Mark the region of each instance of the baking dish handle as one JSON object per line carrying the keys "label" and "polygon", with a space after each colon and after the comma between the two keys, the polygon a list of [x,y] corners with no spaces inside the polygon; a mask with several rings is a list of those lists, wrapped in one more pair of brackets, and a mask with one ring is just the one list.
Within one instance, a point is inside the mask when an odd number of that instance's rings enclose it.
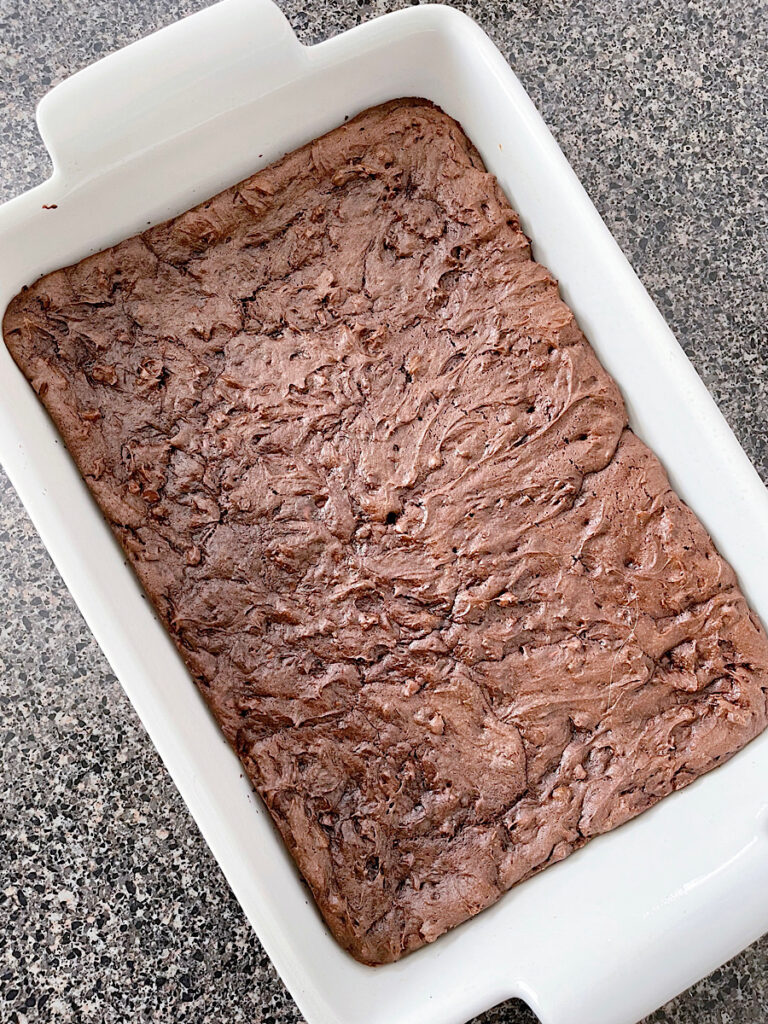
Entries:
{"label": "baking dish handle", "polygon": [[639,1001],[640,1005],[632,1005],[638,994],[625,984],[622,991],[616,991],[616,986],[609,983],[593,985],[586,977],[577,982],[566,973],[564,978],[553,977],[537,988],[536,996],[526,985],[523,990],[517,989],[514,996],[522,999],[534,1013],[541,1024],[637,1024],[653,1006],[643,1006],[642,995]]}
{"label": "baking dish handle", "polygon": [[190,130],[224,113],[273,91],[295,74],[297,64],[306,59],[306,52],[273,0],[224,0],[108,56],[63,81],[43,98],[37,108],[38,128],[51,157],[55,174],[63,176],[69,185],[103,171],[139,151],[144,151]]}

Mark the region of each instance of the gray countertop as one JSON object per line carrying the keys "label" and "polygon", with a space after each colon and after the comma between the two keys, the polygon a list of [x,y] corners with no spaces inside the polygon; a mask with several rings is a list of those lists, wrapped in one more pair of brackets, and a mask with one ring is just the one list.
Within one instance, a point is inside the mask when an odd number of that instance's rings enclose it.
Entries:
{"label": "gray countertop", "polygon": [[[0,821],[0,1019],[15,1022],[168,1022],[294,1024],[302,1019],[277,977],[6,479],[0,475],[0,730],[2,750]],[[507,55],[614,234],[698,369],[764,479],[768,481],[768,308],[765,255],[768,238],[768,142],[765,89],[768,78],[768,2],[755,0],[465,0],[457,5],[478,20]],[[205,5],[199,0],[0,0],[0,201],[29,188],[48,175],[49,165],[33,121],[34,103],[58,80],[114,49]],[[768,1019],[768,938],[762,941],[648,1019],[671,1024],[764,1024]],[[397,0],[282,0],[283,8],[304,41],[312,42],[404,4]],[[532,1024],[534,1017],[521,1003],[509,1003],[478,1018],[485,1024]]]}

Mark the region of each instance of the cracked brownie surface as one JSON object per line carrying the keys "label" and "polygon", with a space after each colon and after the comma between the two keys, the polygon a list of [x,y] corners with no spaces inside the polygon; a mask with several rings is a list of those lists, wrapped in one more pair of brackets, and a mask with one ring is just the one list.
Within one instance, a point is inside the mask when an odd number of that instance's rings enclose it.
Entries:
{"label": "cracked brownie surface", "polygon": [[534,261],[516,214],[457,123],[423,100],[400,100],[377,107],[176,219],[39,280],[13,300],[4,318],[4,340],[49,411],[201,691],[270,812],[337,940],[357,958],[371,964],[394,960],[490,905],[511,886],[642,811],[729,757],[767,725],[768,640],[702,525],[671,489],[658,460],[629,429],[621,395],[586,341],[548,271]]}

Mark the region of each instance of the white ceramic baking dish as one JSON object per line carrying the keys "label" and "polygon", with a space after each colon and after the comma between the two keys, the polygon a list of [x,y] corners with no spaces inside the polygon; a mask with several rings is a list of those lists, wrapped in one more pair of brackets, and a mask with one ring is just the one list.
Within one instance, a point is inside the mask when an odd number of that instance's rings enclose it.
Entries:
{"label": "white ceramic baking dish", "polygon": [[[537,255],[559,277],[565,298],[628,402],[633,428],[660,454],[678,491],[694,508],[737,571],[754,608],[768,618],[768,495],[710,397],[600,219],[516,78],[492,43],[471,20],[446,7],[419,7],[383,17],[312,48],[303,48],[270,0],[228,0],[102,60],[59,85],[40,102],[38,124],[54,164],[50,180],[0,208],[0,311],[24,283],[189,207],[371,104],[402,95],[427,96],[459,119],[521,214]],[[268,818],[146,601],[45,413],[4,348],[0,345],[0,457],[41,535],[265,947],[310,1024],[458,1024],[506,997],[522,996],[546,1024],[631,1024],[720,963],[768,929],[768,734],[710,776],[506,895],[495,907],[398,964],[371,970],[352,961],[331,939]]]}

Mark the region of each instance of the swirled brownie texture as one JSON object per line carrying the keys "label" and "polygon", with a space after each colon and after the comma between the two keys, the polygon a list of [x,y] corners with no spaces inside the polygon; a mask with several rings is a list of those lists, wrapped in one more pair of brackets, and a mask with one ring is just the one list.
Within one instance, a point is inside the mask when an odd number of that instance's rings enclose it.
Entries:
{"label": "swirled brownie texture", "polygon": [[517,216],[457,123],[425,101],[397,101],[371,110],[185,214],[42,279],[14,298],[4,319],[5,341],[47,408],[212,711],[267,806],[337,940],[362,962],[395,960],[486,907],[515,884],[639,813],[732,755],[767,725],[768,641],[703,527],[672,490],[658,460],[629,429],[622,397],[582,334],[548,270],[535,262]]}

